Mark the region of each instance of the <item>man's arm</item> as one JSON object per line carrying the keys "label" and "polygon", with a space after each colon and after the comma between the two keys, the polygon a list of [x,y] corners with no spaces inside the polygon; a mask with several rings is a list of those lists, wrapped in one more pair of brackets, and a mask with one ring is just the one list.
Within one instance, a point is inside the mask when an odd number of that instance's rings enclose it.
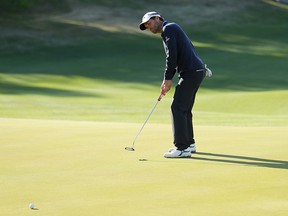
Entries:
{"label": "man's arm", "polygon": [[167,80],[172,80],[176,72],[177,64],[177,43],[176,32],[174,26],[170,25],[172,26],[166,26],[163,33],[163,39],[164,47],[166,55],[166,66],[164,75],[164,79]]}
{"label": "man's arm", "polygon": [[161,92],[161,94],[165,95],[171,88],[172,86],[172,80],[176,72],[177,64],[177,41],[175,33],[175,31],[172,26],[166,26],[165,31],[164,29],[163,40],[164,47],[166,54],[166,66],[164,75],[164,79],[160,88]]}

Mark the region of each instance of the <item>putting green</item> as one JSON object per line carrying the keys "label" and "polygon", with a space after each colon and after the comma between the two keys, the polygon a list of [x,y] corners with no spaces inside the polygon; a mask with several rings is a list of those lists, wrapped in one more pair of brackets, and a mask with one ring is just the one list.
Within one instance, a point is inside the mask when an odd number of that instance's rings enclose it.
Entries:
{"label": "putting green", "polygon": [[[171,137],[171,129],[169,124],[156,124],[148,123],[140,135],[135,147],[135,152],[124,151],[124,147],[131,146],[133,140],[141,125],[129,123],[106,123],[42,120],[8,119],[0,119],[0,166],[1,178],[0,209],[1,215],[9,216],[44,215],[50,216],[97,215],[105,216],[118,215],[128,216],[191,215],[204,216],[211,215],[215,216],[222,215],[284,216],[288,213],[287,196],[288,192],[287,181],[288,173],[287,148],[287,127],[231,127],[201,126],[195,128],[198,144],[198,153],[193,155],[192,159],[164,159],[161,154],[170,147]],[[31,211],[28,206],[30,202],[34,202],[36,209]]]}

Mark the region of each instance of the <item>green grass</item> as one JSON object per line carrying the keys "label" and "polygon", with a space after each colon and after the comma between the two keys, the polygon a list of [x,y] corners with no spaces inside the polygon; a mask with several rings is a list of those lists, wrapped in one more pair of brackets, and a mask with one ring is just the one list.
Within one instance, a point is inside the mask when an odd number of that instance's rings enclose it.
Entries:
{"label": "green grass", "polygon": [[[22,39],[14,38],[13,44],[18,43],[22,50],[17,49],[10,44],[0,57],[0,82],[1,86],[0,111],[0,117],[52,119],[126,122],[138,122],[143,120],[156,100],[163,75],[164,63],[164,53],[160,38],[148,37],[144,35],[132,34],[103,32],[98,29],[86,28],[46,21],[39,21],[22,25],[32,34],[39,34],[42,30],[51,36],[51,46],[47,46],[47,38],[40,35],[29,42],[29,37]],[[253,8],[247,8],[245,13],[236,14],[232,21],[220,23],[216,20],[211,22],[197,25],[192,29],[188,26],[183,26],[194,42],[197,49],[203,59],[214,72],[213,78],[205,80],[199,92],[195,107],[195,120],[197,124],[206,125],[243,125],[276,126],[288,125],[288,101],[283,99],[288,97],[287,84],[287,64],[288,50],[286,34],[288,29],[283,20],[287,19],[287,11],[259,3]],[[163,101],[159,107],[159,112],[150,121],[170,123],[169,106],[173,91]],[[72,39],[68,35],[75,35]],[[59,44],[52,42],[58,40]],[[21,29],[21,24],[16,27]]]}
{"label": "green grass", "polygon": [[[87,44],[83,42],[78,46],[47,48],[39,51],[1,56],[0,91],[2,95],[0,108],[2,117],[60,119],[129,122],[138,122],[144,119],[157,98],[162,77],[164,56],[160,39],[126,36],[120,34],[103,40]],[[217,37],[208,39],[216,45],[208,49],[205,45],[205,41],[195,41],[201,45],[197,48],[207,61],[214,72],[214,77],[205,80],[199,93],[194,112],[202,113],[196,119],[200,124],[249,125],[278,126],[287,125],[287,100],[282,100],[288,96],[286,85],[286,58],[281,56],[250,54],[243,49],[238,52],[221,51],[217,50]],[[163,115],[154,115],[155,122],[170,122],[168,107],[173,93],[170,93],[158,108]],[[280,41],[272,44],[275,50],[287,46]],[[222,43],[219,47],[230,49],[230,45]],[[143,45],[138,43],[143,39],[147,42]],[[233,39],[235,44],[237,39]],[[119,43],[115,44],[116,39]],[[253,49],[247,44],[248,48]]]}
{"label": "green grass", "polygon": [[[131,146],[134,138],[157,99],[162,78],[165,58],[161,39],[143,34],[109,33],[99,29],[40,20],[15,23],[1,21],[0,52],[0,149],[1,215],[63,215],[142,216],[175,215],[220,216],[224,215],[283,216],[287,214],[287,149],[288,107],[287,70],[288,44],[287,11],[267,5],[260,0],[241,10],[228,19],[218,18],[190,26],[182,25],[193,41],[200,55],[214,72],[214,77],[205,79],[199,91],[194,109],[195,132],[198,152],[191,159],[167,160],[161,156],[172,145],[171,124],[169,109],[174,89],[159,103],[136,143],[136,152],[125,151],[124,147]],[[34,202],[37,210],[29,210],[28,204]],[[118,4],[122,6],[129,1],[122,1]],[[139,4],[133,1],[132,9]],[[110,0],[101,3],[110,4]]]}
{"label": "green grass", "polygon": [[[193,155],[192,159],[174,159],[168,160],[160,156],[169,147],[171,128],[166,124],[149,124],[144,129],[136,144],[136,152],[125,151],[124,147],[132,145],[133,136],[138,130],[141,124],[121,123],[108,123],[36,120],[23,120],[1,119],[0,132],[0,139],[1,201],[0,210],[2,215],[29,215],[33,214],[46,215],[104,215],[165,215],[169,216],[177,214],[188,215],[192,213],[199,216],[214,215],[241,215],[268,216],[272,215],[283,216],[287,214],[287,168],[288,170],[286,135],[287,127],[276,128],[206,126],[196,127],[198,146],[199,153]],[[34,202],[37,209],[33,211],[28,208],[29,202]],[[138,161],[144,158],[148,161]]]}

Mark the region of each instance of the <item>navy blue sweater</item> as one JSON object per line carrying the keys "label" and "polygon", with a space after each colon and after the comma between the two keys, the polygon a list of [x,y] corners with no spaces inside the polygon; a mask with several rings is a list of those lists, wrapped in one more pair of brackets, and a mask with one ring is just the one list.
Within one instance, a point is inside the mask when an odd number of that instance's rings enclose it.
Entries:
{"label": "navy blue sweater", "polygon": [[203,69],[203,63],[201,59],[200,59],[195,51],[193,44],[185,33],[180,26],[175,23],[168,23],[166,20],[163,24],[163,31],[161,35],[163,42],[164,47],[166,54],[166,67],[164,77],[167,80],[172,80],[177,70],[178,74],[179,72],[179,77],[192,77],[194,72],[199,69]]}

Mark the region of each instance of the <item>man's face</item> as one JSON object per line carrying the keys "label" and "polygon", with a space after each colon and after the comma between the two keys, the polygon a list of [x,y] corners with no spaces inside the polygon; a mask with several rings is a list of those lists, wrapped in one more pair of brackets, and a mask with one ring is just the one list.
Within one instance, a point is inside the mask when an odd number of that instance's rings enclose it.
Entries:
{"label": "man's face", "polygon": [[151,32],[155,34],[157,33],[161,33],[162,31],[162,21],[158,18],[160,17],[152,17],[151,19],[147,21],[144,25],[145,25],[146,29],[150,30]]}

